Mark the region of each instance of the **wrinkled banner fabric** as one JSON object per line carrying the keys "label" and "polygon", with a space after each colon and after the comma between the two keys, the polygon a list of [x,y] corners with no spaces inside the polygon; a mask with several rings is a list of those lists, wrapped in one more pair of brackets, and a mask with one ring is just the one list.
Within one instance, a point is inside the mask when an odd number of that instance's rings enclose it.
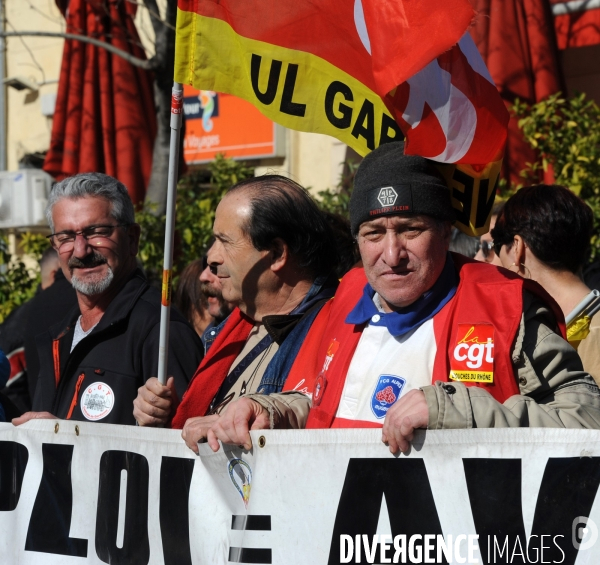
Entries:
{"label": "wrinkled banner fabric", "polygon": [[533,563],[596,564],[600,562],[598,487],[600,483],[600,432],[581,430],[455,430],[419,433],[410,454],[393,457],[381,443],[379,430],[270,431],[253,434],[254,449],[250,452],[231,447],[214,454],[203,444],[200,458],[185,447],[178,431],[66,422],[36,421],[16,429],[8,424],[0,424],[0,561],[4,564],[198,564],[255,563],[292,564],[383,563]]}
{"label": "wrinkled banner fabric", "polygon": [[175,80],[202,90],[230,93],[249,101],[267,117],[291,129],[332,135],[364,156],[381,144],[406,137],[406,153],[428,157],[439,163],[452,190],[453,204],[457,211],[457,227],[476,236],[487,231],[507,133],[508,112],[467,29],[475,14],[468,0],[429,0],[388,2],[384,0],[325,0],[317,3],[306,0],[179,0],[176,35]]}

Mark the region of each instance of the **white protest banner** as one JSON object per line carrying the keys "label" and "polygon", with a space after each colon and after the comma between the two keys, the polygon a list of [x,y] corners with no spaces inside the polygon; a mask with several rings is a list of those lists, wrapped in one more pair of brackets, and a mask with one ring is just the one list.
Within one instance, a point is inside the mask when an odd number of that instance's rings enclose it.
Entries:
{"label": "white protest banner", "polygon": [[552,563],[597,565],[600,561],[600,509],[596,499],[600,478],[600,431],[550,429],[454,430],[419,433],[409,454],[393,456],[380,441],[381,430],[253,431],[253,449],[249,452],[229,446],[215,454],[202,444],[200,458],[185,447],[178,431],[38,419],[18,428],[0,424],[0,563],[14,565],[96,564],[167,565],[246,563],[287,564],[390,563]]}

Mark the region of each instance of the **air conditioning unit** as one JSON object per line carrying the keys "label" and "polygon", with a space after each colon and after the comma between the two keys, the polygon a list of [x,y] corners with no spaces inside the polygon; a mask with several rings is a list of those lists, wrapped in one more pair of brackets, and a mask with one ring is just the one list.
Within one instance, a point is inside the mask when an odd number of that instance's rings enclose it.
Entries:
{"label": "air conditioning unit", "polygon": [[13,228],[30,228],[38,226],[47,226],[45,215],[45,210],[49,193],[54,179],[49,175],[40,169],[25,169],[14,172],[0,171],[0,229]]}

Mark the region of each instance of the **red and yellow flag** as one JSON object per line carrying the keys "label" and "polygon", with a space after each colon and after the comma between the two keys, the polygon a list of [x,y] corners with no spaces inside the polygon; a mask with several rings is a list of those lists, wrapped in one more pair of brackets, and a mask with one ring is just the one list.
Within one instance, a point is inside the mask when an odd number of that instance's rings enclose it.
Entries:
{"label": "red and yellow flag", "polygon": [[[324,0],[178,0],[175,80],[201,89],[233,94],[253,103],[265,116],[291,129],[332,135],[363,155],[385,142],[406,137],[406,153],[423,155],[446,165],[444,172],[452,188],[455,206],[460,213],[459,226],[473,233],[485,232],[506,135],[508,114],[469,35],[465,33],[475,13],[468,0]],[[486,180],[479,203],[480,179]]]}

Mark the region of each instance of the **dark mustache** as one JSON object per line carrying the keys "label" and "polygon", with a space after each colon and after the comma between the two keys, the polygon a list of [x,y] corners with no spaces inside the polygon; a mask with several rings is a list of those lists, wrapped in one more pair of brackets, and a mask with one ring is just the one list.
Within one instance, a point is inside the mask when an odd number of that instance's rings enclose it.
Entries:
{"label": "dark mustache", "polygon": [[211,285],[209,283],[201,282],[200,287],[201,292],[206,296],[209,297],[213,297],[221,299],[223,297],[222,296],[221,292],[216,289]]}
{"label": "dark mustache", "polygon": [[68,261],[68,265],[69,269],[78,268],[89,268],[93,267],[107,263],[106,258],[96,251],[91,251],[93,252],[82,258],[73,257]]}

